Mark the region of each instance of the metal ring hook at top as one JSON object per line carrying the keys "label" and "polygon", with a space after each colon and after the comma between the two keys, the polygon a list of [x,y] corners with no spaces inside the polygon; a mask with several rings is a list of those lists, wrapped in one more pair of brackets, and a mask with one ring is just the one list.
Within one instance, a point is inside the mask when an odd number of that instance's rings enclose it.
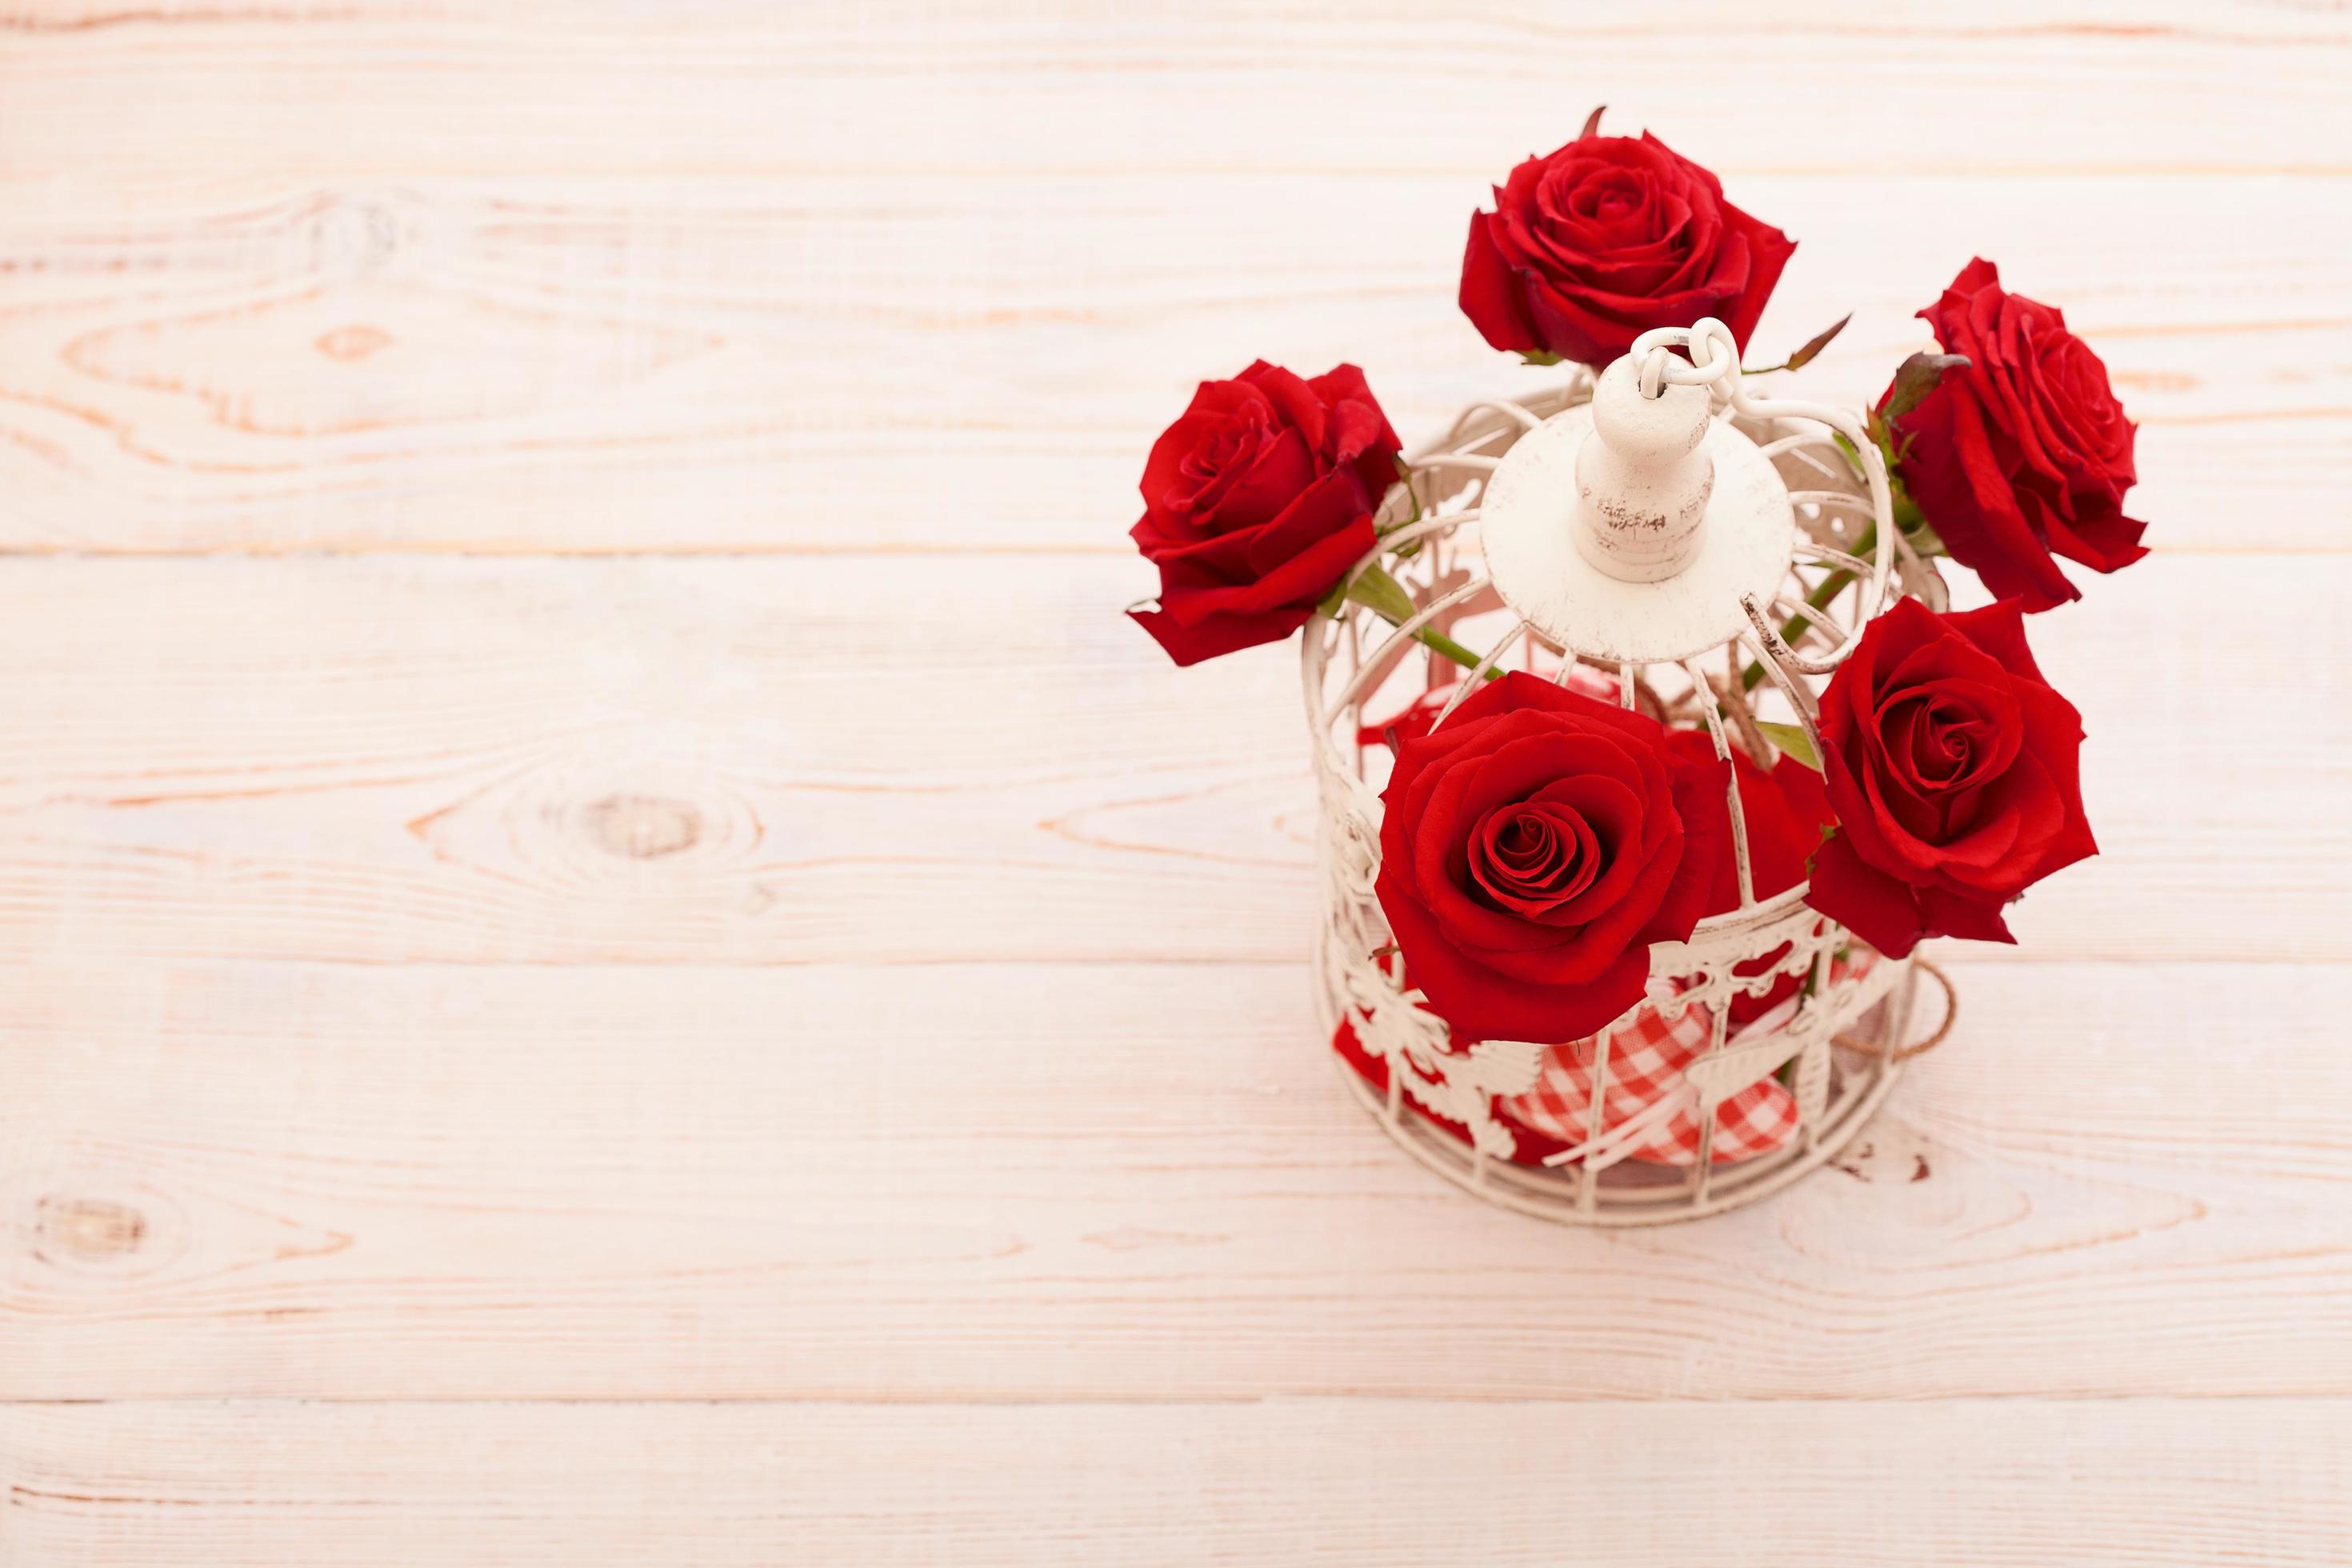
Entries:
{"label": "metal ring hook at top", "polygon": [[[1687,328],[1656,328],[1639,336],[1630,351],[1639,361],[1638,389],[1645,399],[1657,399],[1667,385],[1707,385],[1729,378],[1729,390],[1736,391],[1738,374],[1738,347],[1727,324],[1710,316]],[[1675,347],[1685,347],[1691,355],[1690,363],[1682,362],[1669,351]]]}
{"label": "metal ring hook at top", "polygon": [[[1629,352],[1639,363],[1637,385],[1643,397],[1657,398],[1667,385],[1720,384],[1732,410],[1755,420],[1801,419],[1823,425],[1843,438],[1845,448],[1860,468],[1870,497],[1876,547],[1855,624],[1842,641],[1817,657],[1803,657],[1775,634],[1759,605],[1745,605],[1766,658],[1793,674],[1826,675],[1853,651],[1867,623],[1883,609],[1896,552],[1891,490],[1884,458],[1862,420],[1850,411],[1831,405],[1788,398],[1759,397],[1742,386],[1736,342],[1727,324],[1710,316],[1687,328],[1657,328],[1640,335]],[[1685,364],[1667,351],[1677,346],[1687,348],[1693,359]]]}

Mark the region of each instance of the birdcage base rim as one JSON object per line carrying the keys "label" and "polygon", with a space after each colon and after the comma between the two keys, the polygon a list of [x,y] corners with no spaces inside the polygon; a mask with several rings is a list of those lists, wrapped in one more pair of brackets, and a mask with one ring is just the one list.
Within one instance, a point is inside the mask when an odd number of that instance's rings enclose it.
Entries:
{"label": "birdcage base rim", "polygon": [[1483,1158],[1408,1103],[1391,1114],[1387,1095],[1371,1085],[1345,1059],[1334,1057],[1335,1067],[1357,1100],[1399,1146],[1421,1164],[1476,1197],[1514,1212],[1562,1225],[1606,1227],[1650,1226],[1707,1217],[1769,1197],[1832,1161],[1845,1149],[1880,1107],[1906,1065],[1900,1058],[1879,1058],[1868,1078],[1839,1096],[1814,1131],[1776,1153],[1716,1167],[1706,1198],[1686,1202],[1687,1191],[1662,1185],[1655,1196],[1633,1199],[1602,1189],[1591,1207],[1580,1206],[1577,1173],[1534,1169]]}

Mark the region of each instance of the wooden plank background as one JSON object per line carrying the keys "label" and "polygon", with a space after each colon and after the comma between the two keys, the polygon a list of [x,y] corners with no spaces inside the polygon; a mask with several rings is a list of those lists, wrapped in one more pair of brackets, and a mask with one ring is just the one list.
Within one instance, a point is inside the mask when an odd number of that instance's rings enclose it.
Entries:
{"label": "wooden plank background", "polygon": [[[0,1564],[1370,1562],[2339,1563],[2352,1548],[2352,1058],[2344,1048],[2352,845],[2352,17],[2326,5],[2125,1],[1493,6],[610,3],[480,6],[36,0],[0,6]],[[2032,626],[2046,666],[2089,716],[2085,776],[2105,852],[2027,900],[2018,949],[1952,952],[1966,1012],[1841,1166],[1734,1216],[1633,1236],[1558,1231],[1474,1205],[1398,1156],[1336,1088],[1307,1004],[1310,810],[1288,658],[1269,650],[1179,673],[1115,612],[1151,585],[1124,541],[1140,452],[1196,381],[1264,354],[1308,370],[1354,359],[1412,439],[1472,396],[1543,381],[1480,344],[1452,302],[1464,221],[1487,184],[1601,103],[1720,171],[1733,197],[1801,241],[1759,336],[1777,346],[1858,311],[1807,383],[1859,400],[1926,334],[1911,315],[1972,252],[2069,310],[2137,416],[2152,558]]]}

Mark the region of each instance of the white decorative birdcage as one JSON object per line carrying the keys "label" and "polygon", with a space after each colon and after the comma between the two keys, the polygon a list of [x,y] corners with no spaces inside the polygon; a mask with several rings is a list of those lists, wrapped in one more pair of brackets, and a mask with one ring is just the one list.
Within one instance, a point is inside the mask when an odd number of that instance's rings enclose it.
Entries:
{"label": "white decorative birdcage", "polygon": [[[1456,1041],[1398,964],[1377,895],[1382,784],[1391,758],[1377,727],[1382,714],[1433,705],[1438,727],[1491,670],[1517,669],[1604,694],[1672,721],[1704,724],[1721,760],[1739,747],[1763,762],[1783,742],[1819,751],[1815,684],[1836,668],[1871,618],[1906,592],[1943,607],[1943,583],[1895,528],[1884,461],[1856,413],[1748,392],[1728,329],[1711,321],[1646,334],[1622,360],[1530,400],[1474,405],[1441,440],[1408,458],[1409,477],[1382,507],[1381,544],[1356,569],[1384,568],[1411,594],[1414,614],[1396,626],[1350,599],[1335,618],[1311,624],[1304,647],[1305,693],[1319,788],[1323,909],[1315,973],[1325,1035],[1348,1041],[1344,1077],[1400,1145],[1436,1171],[1500,1205],[1559,1222],[1631,1226],[1696,1217],[1762,1197],[1831,1159],[1884,1100],[1919,1034],[1952,1005],[1918,1006],[1920,961],[1882,956],[1805,904],[1805,883],[1758,897],[1738,787],[1728,790],[1739,906],[1651,951],[1650,994],[1617,1023],[1583,1042]],[[1767,1088],[1788,1129],[1770,1151],[1730,1160],[1717,1124]],[[1620,1094],[1636,1026],[1689,1040],[1670,1077],[1644,1076],[1638,1098]],[[1414,639],[1426,627],[1482,653],[1467,674]],[[1566,1105],[1572,1126],[1537,1132],[1512,1107]],[[1574,1093],[1531,1101],[1561,1071]],[[1741,1024],[1777,992],[1795,994]]]}

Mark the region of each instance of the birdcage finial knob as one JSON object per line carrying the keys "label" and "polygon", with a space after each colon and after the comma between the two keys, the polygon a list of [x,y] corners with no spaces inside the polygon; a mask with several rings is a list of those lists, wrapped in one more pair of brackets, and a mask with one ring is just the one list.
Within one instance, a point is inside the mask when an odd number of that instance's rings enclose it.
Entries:
{"label": "birdcage finial knob", "polygon": [[1581,444],[1575,463],[1578,550],[1589,563],[1619,581],[1650,584],[1675,575],[1688,565],[1701,545],[1715,475],[1714,456],[1701,447],[1711,416],[1710,395],[1703,385],[1664,384],[1656,395],[1644,395],[1633,358],[1624,355],[1607,367],[1595,384],[1591,405],[1593,437]]}

